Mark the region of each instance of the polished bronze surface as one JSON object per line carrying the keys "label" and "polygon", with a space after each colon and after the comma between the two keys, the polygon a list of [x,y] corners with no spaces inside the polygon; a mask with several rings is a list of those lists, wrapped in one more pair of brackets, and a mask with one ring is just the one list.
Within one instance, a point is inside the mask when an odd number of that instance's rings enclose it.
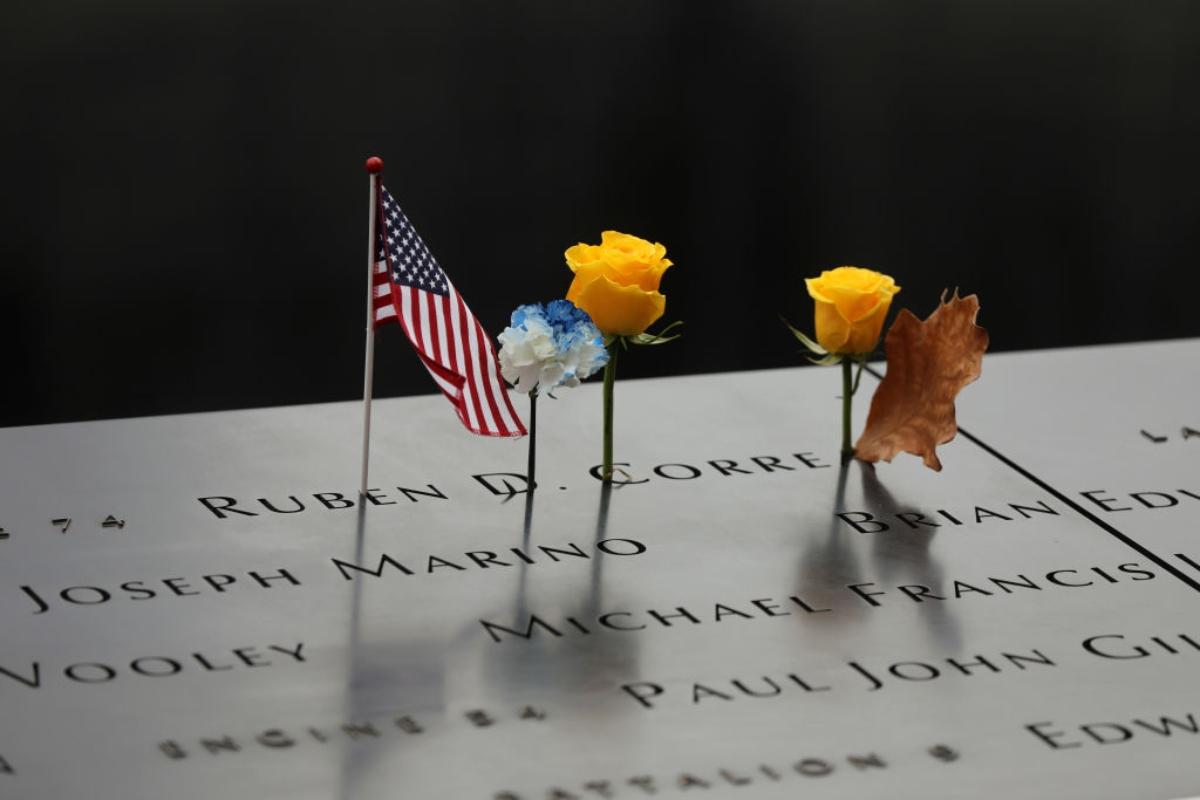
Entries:
{"label": "polished bronze surface", "polygon": [[[838,373],[814,368],[625,382],[618,393],[617,460],[626,463],[628,484],[606,488],[588,473],[599,461],[600,387],[586,386],[541,404],[538,490],[523,490],[524,442],[470,438],[439,396],[377,401],[370,499],[357,505],[359,407],[351,403],[0,430],[0,736],[0,798],[550,798],[729,797],[762,798],[1176,798],[1198,792],[1200,628],[1200,444],[1198,340],[1158,344],[987,356],[982,378],[959,396],[960,437],[939,449],[941,474],[902,454],[893,464],[839,466]],[[860,427],[874,379],[865,378],[855,427]]]}

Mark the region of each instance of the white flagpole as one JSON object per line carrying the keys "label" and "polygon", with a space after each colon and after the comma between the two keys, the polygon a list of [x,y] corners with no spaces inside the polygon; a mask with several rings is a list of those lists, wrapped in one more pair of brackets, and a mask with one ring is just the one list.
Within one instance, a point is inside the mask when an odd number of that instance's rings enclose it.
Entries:
{"label": "white flagpole", "polygon": [[366,168],[369,174],[369,187],[370,191],[367,258],[366,342],[365,347],[363,402],[363,434],[360,495],[365,496],[368,490],[369,454],[375,335],[374,302],[374,287],[376,236],[376,216],[378,197],[378,178],[383,168],[383,160],[377,157],[371,157],[366,160]]}

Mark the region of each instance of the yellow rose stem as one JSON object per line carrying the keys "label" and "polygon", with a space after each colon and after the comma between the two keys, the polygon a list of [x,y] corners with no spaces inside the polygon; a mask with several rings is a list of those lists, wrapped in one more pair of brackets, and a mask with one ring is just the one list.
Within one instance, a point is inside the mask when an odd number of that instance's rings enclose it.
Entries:
{"label": "yellow rose stem", "polygon": [[854,450],[850,443],[851,439],[851,415],[852,399],[859,387],[866,359],[865,355],[852,359],[858,363],[858,368],[852,379],[851,376],[852,367],[850,358],[843,358],[842,362],[843,376],[843,431],[842,460],[844,464],[854,456]]}
{"label": "yellow rose stem", "polygon": [[604,406],[603,427],[603,455],[602,476],[605,482],[611,482],[614,473],[613,464],[613,422],[614,388],[620,337],[613,337],[608,346],[609,359],[605,367],[603,386],[603,402]]}
{"label": "yellow rose stem", "polygon": [[536,449],[537,405],[538,391],[536,387],[529,392],[530,404],[530,413],[528,431],[529,438],[528,443],[528,463],[527,467],[528,487],[531,492],[536,488],[535,475]]}
{"label": "yellow rose stem", "polygon": [[854,389],[852,375],[852,361],[848,358],[843,358],[841,363],[842,369],[843,384],[842,457],[842,462],[847,463],[853,456],[854,451],[851,445],[851,412]]}

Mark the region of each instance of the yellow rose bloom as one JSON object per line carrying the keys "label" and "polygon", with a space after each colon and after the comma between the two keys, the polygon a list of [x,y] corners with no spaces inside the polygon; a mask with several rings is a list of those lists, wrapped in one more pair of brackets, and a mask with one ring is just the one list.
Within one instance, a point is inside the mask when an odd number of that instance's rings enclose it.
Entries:
{"label": "yellow rose bloom", "polygon": [[666,249],[662,244],[649,242],[638,237],[614,231],[604,231],[599,246],[581,243],[565,250],[566,262],[575,275],[565,298],[587,312],[600,330],[608,336],[632,336],[642,333],[665,312],[665,297],[658,290],[662,275],[673,263],[665,257]]}
{"label": "yellow rose bloom", "polygon": [[873,351],[879,339],[883,323],[894,295],[901,290],[892,277],[869,269],[850,266],[840,266],[835,269],[823,271],[819,277],[805,279],[808,292],[815,302],[815,322],[817,342],[830,353],[864,355]]}

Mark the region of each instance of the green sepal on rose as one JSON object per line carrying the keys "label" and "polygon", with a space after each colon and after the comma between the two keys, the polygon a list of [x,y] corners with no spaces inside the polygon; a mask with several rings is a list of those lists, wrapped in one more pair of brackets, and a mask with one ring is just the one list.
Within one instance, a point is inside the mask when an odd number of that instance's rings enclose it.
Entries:
{"label": "green sepal on rose", "polygon": [[809,352],[808,360],[815,365],[828,366],[839,364],[844,358],[843,354],[830,353],[824,348],[790,323],[787,319],[781,316],[781,320],[794,336]]}
{"label": "green sepal on rose", "polygon": [[669,332],[683,325],[683,321],[674,321],[668,325],[656,334],[645,332],[636,335],[615,337],[606,337],[605,341],[606,345],[617,339],[626,347],[630,344],[642,346],[652,346],[665,344],[680,338],[682,334],[667,335]]}

